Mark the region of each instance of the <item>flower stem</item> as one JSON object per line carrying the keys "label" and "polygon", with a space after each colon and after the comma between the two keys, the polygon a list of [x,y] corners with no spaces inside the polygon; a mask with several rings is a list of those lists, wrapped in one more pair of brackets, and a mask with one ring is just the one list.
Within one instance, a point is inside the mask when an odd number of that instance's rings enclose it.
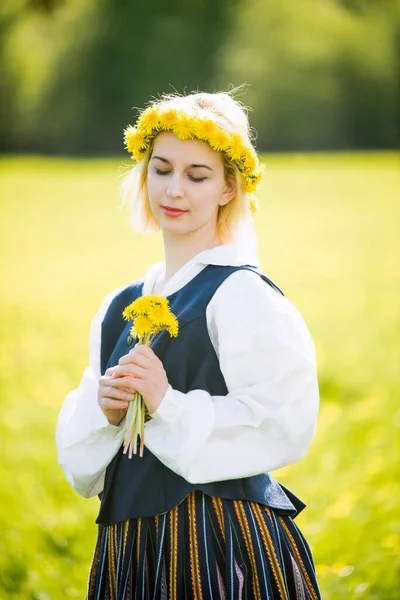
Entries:
{"label": "flower stem", "polygon": [[141,395],[136,391],[134,398],[130,403],[127,413],[124,429],[124,454],[128,453],[128,457],[132,459],[132,453],[137,454],[137,444],[138,426],[140,431],[140,425],[142,413],[141,406],[143,401]]}

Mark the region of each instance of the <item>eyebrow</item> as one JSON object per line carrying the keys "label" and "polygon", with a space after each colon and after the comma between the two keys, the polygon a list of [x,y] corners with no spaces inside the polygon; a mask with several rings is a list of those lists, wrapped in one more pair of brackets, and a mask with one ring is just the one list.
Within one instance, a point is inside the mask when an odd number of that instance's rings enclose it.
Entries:
{"label": "eyebrow", "polygon": [[[188,166],[190,167],[188,168],[205,168],[211,171],[213,171],[213,169],[207,165],[203,164],[192,164]],[[162,157],[158,156],[152,156],[152,159],[158,159],[165,163],[172,164],[168,160]]]}

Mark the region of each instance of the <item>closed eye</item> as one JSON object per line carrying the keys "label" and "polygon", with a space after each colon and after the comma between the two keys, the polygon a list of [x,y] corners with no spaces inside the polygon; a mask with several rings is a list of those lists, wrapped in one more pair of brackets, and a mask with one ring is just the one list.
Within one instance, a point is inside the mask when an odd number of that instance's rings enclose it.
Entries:
{"label": "closed eye", "polygon": [[[162,170],[155,167],[155,170],[156,174],[161,176],[165,176],[171,173],[171,170]],[[196,178],[189,174],[188,176],[191,181],[200,183],[201,182],[207,179],[207,177],[202,177]]]}
{"label": "closed eye", "polygon": [[204,177],[196,178],[190,175],[189,174],[189,179],[190,179],[195,182],[201,182],[207,179],[207,177]]}

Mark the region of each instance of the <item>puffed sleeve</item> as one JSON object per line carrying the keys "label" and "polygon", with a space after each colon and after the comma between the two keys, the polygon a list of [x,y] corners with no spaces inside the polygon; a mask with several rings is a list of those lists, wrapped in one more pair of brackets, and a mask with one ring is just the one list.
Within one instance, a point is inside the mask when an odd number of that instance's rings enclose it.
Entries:
{"label": "puffed sleeve", "polygon": [[207,322],[210,337],[218,356],[228,391],[227,396],[212,396],[203,390],[194,390],[186,394],[170,388],[152,417],[146,425],[145,444],[164,464],[192,483],[204,483],[250,476],[274,470],[294,462],[303,457],[314,435],[319,401],[314,345],[304,320],[294,305],[254,273],[242,270],[231,274],[218,289],[207,308]]}
{"label": "puffed sleeve", "polygon": [[79,387],[68,394],[65,399],[58,417],[56,431],[56,443],[59,463],[63,469],[68,482],[81,496],[88,497],[96,495],[103,489],[105,471],[108,465],[122,444],[123,438],[122,426],[114,426],[108,423],[97,402],[98,386],[98,380],[100,376],[100,359],[101,325],[103,319],[112,300],[119,290],[115,290],[105,298],[91,325],[89,340],[89,350],[90,364],[84,371]]}

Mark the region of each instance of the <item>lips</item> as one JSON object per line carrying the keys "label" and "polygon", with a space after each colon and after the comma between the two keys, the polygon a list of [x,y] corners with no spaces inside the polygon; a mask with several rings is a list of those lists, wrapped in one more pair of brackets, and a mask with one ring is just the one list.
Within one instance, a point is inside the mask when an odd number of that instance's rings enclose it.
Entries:
{"label": "lips", "polygon": [[162,206],[162,207],[164,214],[170,217],[177,217],[182,216],[182,215],[187,213],[188,211],[171,207],[169,206]]}

